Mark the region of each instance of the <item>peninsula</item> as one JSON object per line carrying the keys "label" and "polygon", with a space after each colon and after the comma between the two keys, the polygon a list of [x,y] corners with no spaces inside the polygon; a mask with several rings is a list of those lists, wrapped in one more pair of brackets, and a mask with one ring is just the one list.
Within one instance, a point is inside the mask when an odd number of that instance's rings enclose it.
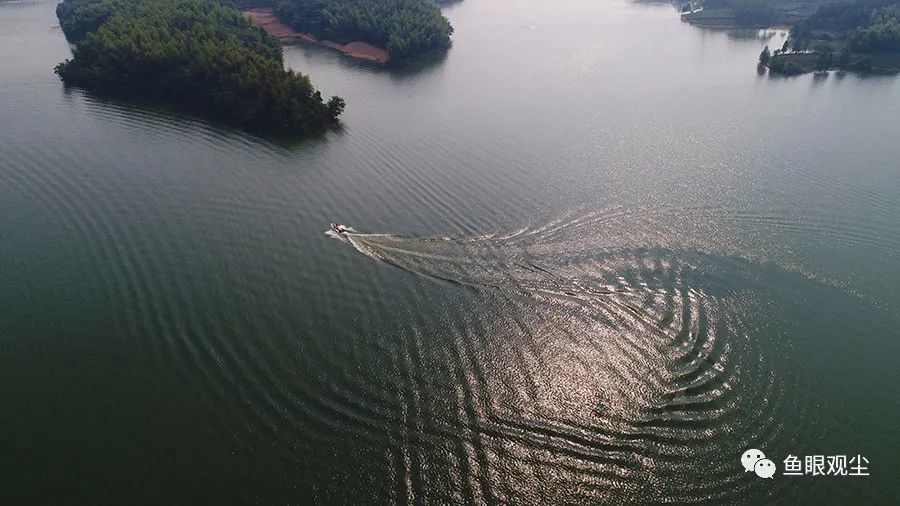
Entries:
{"label": "peninsula", "polygon": [[824,5],[811,16],[793,26],[789,38],[781,49],[770,52],[767,46],[760,55],[760,64],[767,66],[770,71],[788,75],[809,72],[825,72],[832,69],[860,71],[870,73],[893,74],[900,72],[900,0],[858,0],[857,1]]}
{"label": "peninsula", "polygon": [[73,57],[59,64],[55,70],[65,84],[82,88],[103,95],[176,107],[202,117],[236,125],[247,130],[292,135],[313,133],[334,126],[344,108],[344,101],[336,96],[325,102],[307,76],[284,69],[281,44],[261,29],[254,26],[235,9],[216,0],[65,0],[56,7],[60,25],[68,40],[75,43]]}
{"label": "peninsula", "polygon": [[891,74],[900,72],[900,0],[853,0],[847,1],[813,0],[802,2],[787,0],[694,0],[682,4],[681,20],[694,25],[710,28],[764,28],[774,26],[791,26],[790,36],[781,47],[771,49],[767,46],[760,55],[759,64],[773,73],[787,75],[817,72],[823,75],[829,70],[848,70],[872,73]]}

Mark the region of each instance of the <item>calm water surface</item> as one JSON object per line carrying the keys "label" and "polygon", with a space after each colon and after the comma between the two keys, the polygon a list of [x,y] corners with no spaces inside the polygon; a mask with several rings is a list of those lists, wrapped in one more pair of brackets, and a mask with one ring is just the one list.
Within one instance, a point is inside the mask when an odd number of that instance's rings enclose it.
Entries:
{"label": "calm water surface", "polygon": [[[673,6],[607,1],[466,0],[444,10],[456,28],[455,45],[444,60],[401,72],[373,68],[317,48],[287,47],[286,63],[348,102],[342,131],[290,146],[161,111],[134,108],[61,87],[51,68],[71,53],[55,21],[54,1],[0,2],[0,485],[9,504],[185,504],[428,503],[817,502],[897,504],[900,362],[900,80],[874,77],[776,78],[756,74],[755,60],[763,45],[781,46],[783,34],[704,31],[681,23]],[[781,472],[786,455],[863,455],[871,461],[869,478],[784,477]],[[780,468],[773,481],[743,472],[738,456],[749,447],[763,449]],[[352,224],[363,233],[341,242],[323,233],[331,221]]]}

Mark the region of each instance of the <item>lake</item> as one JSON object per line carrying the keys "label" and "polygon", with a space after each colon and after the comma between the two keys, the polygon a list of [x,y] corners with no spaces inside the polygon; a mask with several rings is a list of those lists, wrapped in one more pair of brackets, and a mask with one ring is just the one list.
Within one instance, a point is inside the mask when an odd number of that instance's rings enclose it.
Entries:
{"label": "lake", "polygon": [[[315,46],[286,47],[286,65],[308,75],[323,93],[347,99],[342,129],[296,144],[260,138],[170,112],[136,107],[63,87],[51,69],[70,55],[50,1],[0,2],[0,483],[9,504],[606,503],[643,502],[896,503],[900,402],[900,79],[856,75],[782,78],[757,73],[756,60],[763,46],[781,47],[785,31],[714,32],[682,24],[673,5],[584,0],[465,0],[443,9],[455,27],[454,46],[443,59],[400,71],[374,67]],[[784,476],[787,456],[864,456],[870,476]],[[762,450],[779,468],[771,481],[744,470],[739,457],[749,448]],[[360,232],[342,240],[326,235],[330,221],[350,225]]]}

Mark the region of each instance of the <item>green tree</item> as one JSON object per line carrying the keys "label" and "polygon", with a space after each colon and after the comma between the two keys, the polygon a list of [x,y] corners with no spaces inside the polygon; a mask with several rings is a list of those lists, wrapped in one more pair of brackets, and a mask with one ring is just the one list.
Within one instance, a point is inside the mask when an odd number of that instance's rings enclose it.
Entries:
{"label": "green tree", "polygon": [[765,46],[765,47],[762,51],[759,56],[759,63],[763,65],[767,65],[769,62],[771,58],[771,54],[768,46]]}

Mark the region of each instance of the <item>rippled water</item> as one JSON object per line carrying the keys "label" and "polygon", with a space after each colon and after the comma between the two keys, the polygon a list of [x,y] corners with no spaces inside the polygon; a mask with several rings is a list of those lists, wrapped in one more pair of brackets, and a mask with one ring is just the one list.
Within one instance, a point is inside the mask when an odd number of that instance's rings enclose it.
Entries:
{"label": "rippled water", "polygon": [[[13,503],[280,504],[374,502],[556,504],[646,502],[896,502],[900,313],[900,144],[900,80],[859,76],[781,79],[757,75],[753,64],[763,44],[781,45],[782,33],[704,31],[682,24],[672,6],[586,1],[467,0],[444,9],[456,28],[455,45],[444,60],[399,72],[374,68],[315,47],[287,47],[286,62],[349,103],[343,128],[322,138],[286,145],[162,111],[137,108],[61,87],[51,68],[69,54],[49,2],[0,2],[0,414],[0,481]],[[743,472],[738,457],[747,447],[760,447],[778,463],[787,455],[863,454],[871,461],[871,478],[783,477],[766,482]],[[339,240],[324,233],[331,221],[352,224],[359,231]]]}

